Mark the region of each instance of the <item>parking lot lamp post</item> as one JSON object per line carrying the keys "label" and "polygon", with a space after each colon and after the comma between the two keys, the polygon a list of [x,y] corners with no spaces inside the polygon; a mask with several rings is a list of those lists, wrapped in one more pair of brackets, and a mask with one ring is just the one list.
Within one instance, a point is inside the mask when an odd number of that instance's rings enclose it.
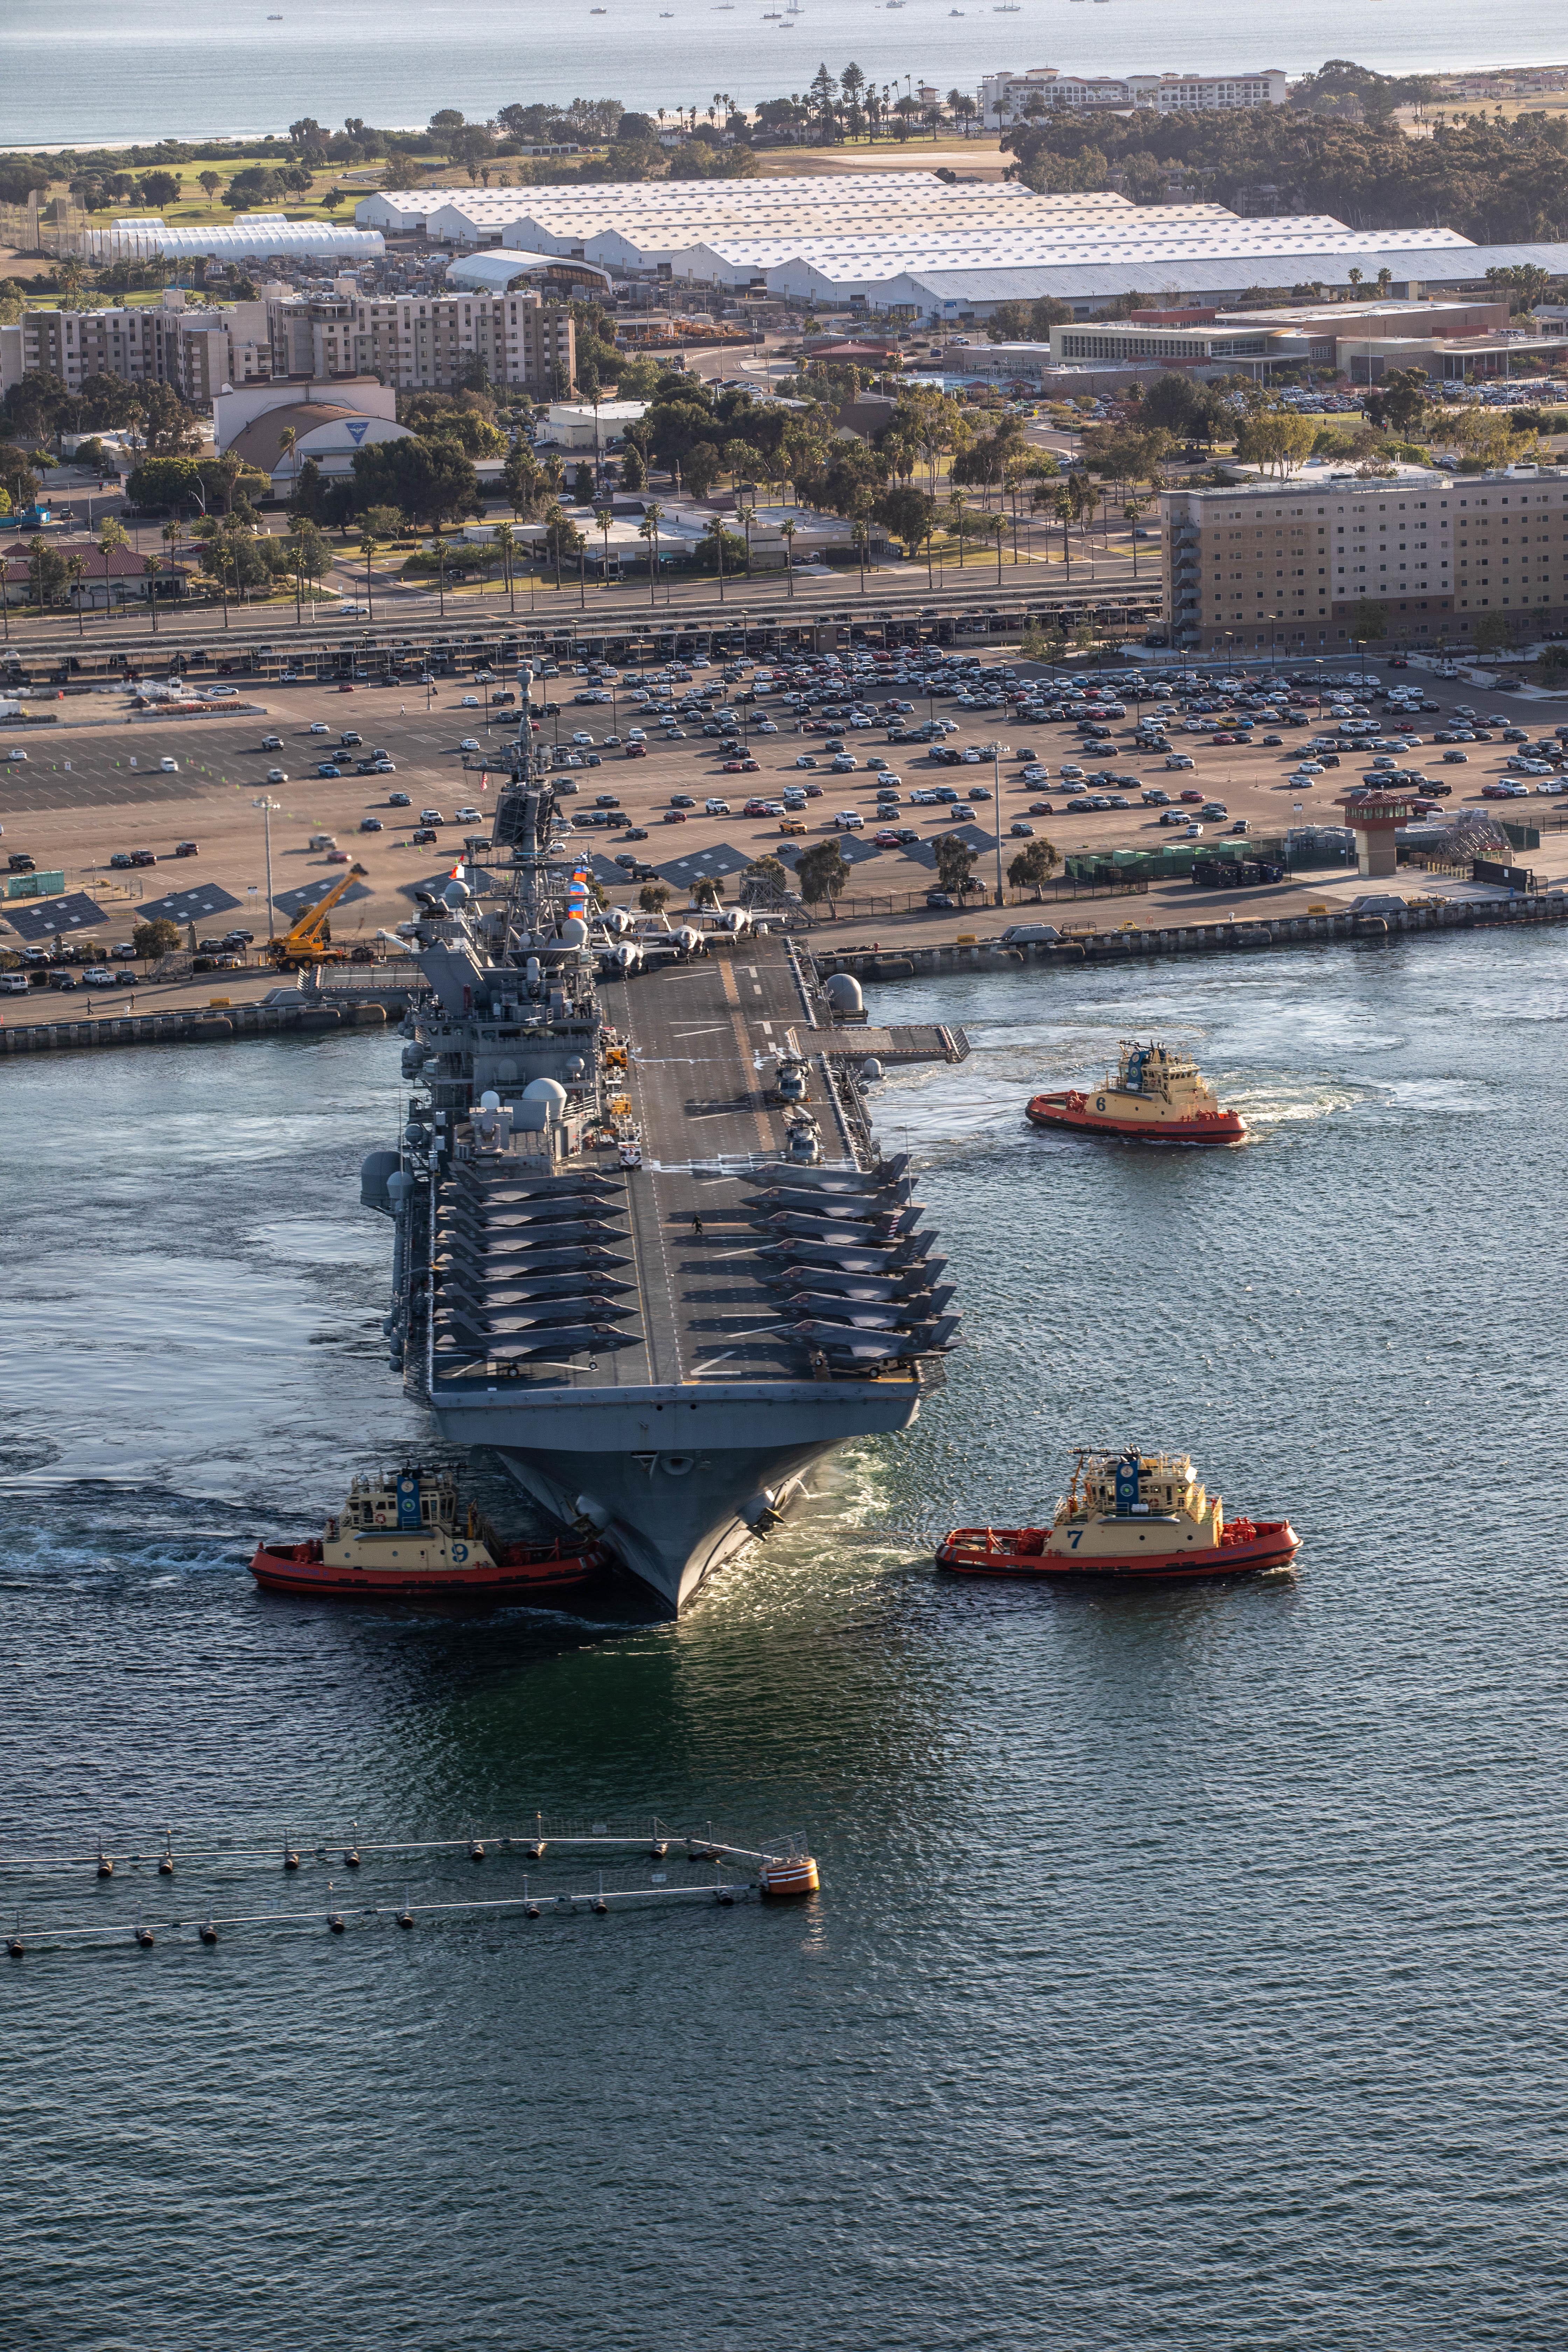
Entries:
{"label": "parking lot lamp post", "polygon": [[994,819],[995,829],[995,868],[996,872],[995,904],[999,908],[1005,906],[1003,879],[999,761],[1000,756],[999,747],[994,750]]}
{"label": "parking lot lamp post", "polygon": [[273,900],[273,882],[270,846],[270,814],[281,805],[275,803],[268,795],[252,803],[254,806],[261,810],[264,815],[267,899],[268,903],[268,940],[269,945],[275,935]]}

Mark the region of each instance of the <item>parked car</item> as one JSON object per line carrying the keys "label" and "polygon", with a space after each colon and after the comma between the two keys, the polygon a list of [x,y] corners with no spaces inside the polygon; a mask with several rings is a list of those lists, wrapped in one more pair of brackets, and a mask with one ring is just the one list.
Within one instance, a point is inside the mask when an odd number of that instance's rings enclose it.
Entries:
{"label": "parked car", "polygon": [[383,820],[370,814],[360,821],[359,829],[363,834],[377,834],[384,830]]}
{"label": "parked car", "polygon": [[387,794],[387,806],[395,808],[407,808],[411,806],[411,797],[405,792],[397,791]]}

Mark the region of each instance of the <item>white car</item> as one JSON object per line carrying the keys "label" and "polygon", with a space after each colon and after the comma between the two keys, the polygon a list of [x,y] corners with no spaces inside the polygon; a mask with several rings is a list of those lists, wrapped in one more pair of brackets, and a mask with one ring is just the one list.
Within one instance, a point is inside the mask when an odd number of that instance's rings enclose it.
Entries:
{"label": "white car", "polygon": [[478,739],[467,738],[460,740],[458,748],[462,752],[477,752],[479,749]]}
{"label": "white car", "polygon": [[587,748],[593,746],[595,739],[591,732],[576,730],[570,738],[573,746],[579,748]]}
{"label": "white car", "polygon": [[705,812],[710,815],[727,815],[731,813],[729,802],[721,797],[710,797],[705,802]]}
{"label": "white car", "polygon": [[1303,761],[1292,772],[1294,776],[1301,778],[1314,777],[1326,772],[1321,763],[1314,761]]}
{"label": "white car", "polygon": [[476,709],[480,707],[479,698],[473,695],[465,695],[460,699],[458,707],[468,709]]}
{"label": "white car", "polygon": [[25,762],[28,756],[25,750],[18,748],[10,748],[6,753],[7,762]]}
{"label": "white car", "polygon": [[835,819],[836,825],[839,831],[851,831],[864,828],[864,816],[857,810],[845,810],[837,813]]}
{"label": "white car", "polygon": [[171,756],[165,755],[159,760],[159,768],[161,772],[169,773],[178,773],[178,761]]}
{"label": "white car", "polygon": [[[289,782],[286,772],[276,766],[267,771],[266,781],[270,784],[281,784]],[[171,761],[163,763],[166,767],[172,768],[174,763]]]}
{"label": "white car", "polygon": [[478,823],[483,821],[483,812],[468,805],[458,809],[455,814],[455,823]]}
{"label": "white car", "polygon": [[114,987],[121,984],[117,975],[106,967],[89,967],[82,975],[84,982],[89,987]]}
{"label": "white car", "polygon": [[764,719],[757,724],[753,731],[760,735],[768,736],[776,736],[779,731],[777,725],[770,719]]}
{"label": "white car", "polygon": [[327,723],[320,720],[316,720],[309,725],[307,731],[311,737],[326,736],[331,730]]}
{"label": "white car", "polygon": [[1194,764],[1191,756],[1181,753],[1167,754],[1164,760],[1164,767],[1168,770],[1192,770]]}

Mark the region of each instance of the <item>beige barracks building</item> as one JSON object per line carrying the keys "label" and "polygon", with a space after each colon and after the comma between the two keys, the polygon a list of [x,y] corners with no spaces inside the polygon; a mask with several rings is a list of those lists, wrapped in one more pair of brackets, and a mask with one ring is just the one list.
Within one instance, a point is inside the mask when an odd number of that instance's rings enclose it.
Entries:
{"label": "beige barracks building", "polygon": [[1329,477],[1163,493],[1163,561],[1173,644],[1183,650],[1315,654],[1349,650],[1355,606],[1365,601],[1384,608],[1390,637],[1415,642],[1466,638],[1482,614],[1505,614],[1521,638],[1562,624],[1568,603],[1568,471],[1521,467],[1466,477],[1411,470],[1391,478]]}

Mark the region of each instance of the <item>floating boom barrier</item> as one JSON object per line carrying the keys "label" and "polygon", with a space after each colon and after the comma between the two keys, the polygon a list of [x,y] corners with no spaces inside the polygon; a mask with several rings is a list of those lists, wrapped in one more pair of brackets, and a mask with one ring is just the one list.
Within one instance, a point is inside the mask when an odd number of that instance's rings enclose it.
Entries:
{"label": "floating boom barrier", "polygon": [[[465,1857],[471,1863],[526,1861],[520,1890],[490,1896],[437,1897],[365,1904],[341,1900],[336,1875],[328,1878],[324,1907],[232,1910],[210,1897],[205,1908],[151,1916],[144,1907],[82,1921],[27,1916],[20,1905],[5,1946],[13,1959],[35,1952],[216,1943],[243,1929],[314,1929],[342,1936],[348,1929],[392,1926],[407,1931],[422,1920],[512,1916],[529,1919],[697,1903],[730,1907],[752,1900],[815,1895],[821,1882],[805,1839],[793,1836],[771,1850],[744,1847],[712,1834],[677,1831],[652,1816],[647,1827],[614,1830],[605,1822],[559,1824],[540,1813],[529,1830],[490,1831],[445,1838],[360,1839],[355,1823],[349,1837],[259,1843],[197,1835],[176,1842],[172,1827],[157,1841],[132,1840],[117,1849],[0,1855],[0,1876],[25,1876],[37,1896],[37,1882],[89,1872],[100,1884],[144,1871],[165,1882],[191,1871],[225,1887],[247,1874],[268,1869],[291,1877],[313,1870],[360,1872],[368,1864]],[[593,1886],[539,1886],[534,1873],[551,1862],[589,1858],[628,1860],[638,1853],[650,1864],[701,1869],[703,1876],[673,1879],[669,1867],[653,1867],[641,1883],[608,1885],[601,1869]]]}

